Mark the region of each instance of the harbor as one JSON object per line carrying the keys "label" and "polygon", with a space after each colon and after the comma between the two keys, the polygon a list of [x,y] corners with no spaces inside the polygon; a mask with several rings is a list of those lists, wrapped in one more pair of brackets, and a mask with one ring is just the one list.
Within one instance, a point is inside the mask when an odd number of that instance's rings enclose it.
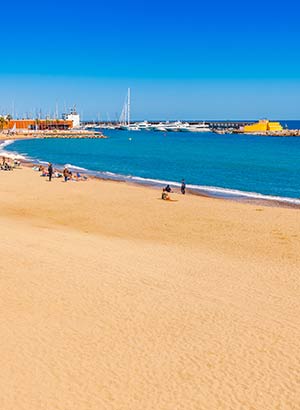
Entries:
{"label": "harbor", "polygon": [[300,136],[300,125],[296,128],[289,128],[286,123],[284,126],[280,121],[274,121],[266,119],[254,120],[162,120],[132,120],[131,111],[131,89],[128,88],[125,100],[119,118],[114,121],[109,120],[105,121],[90,121],[82,119],[76,109],[76,104],[68,112],[62,113],[59,117],[57,107],[53,116],[47,115],[42,119],[40,115],[36,118],[15,118],[10,114],[4,114],[0,115],[0,136],[11,135],[20,137],[45,138],[106,138],[102,131],[109,130],[113,130],[135,132],[143,131],[169,133],[169,132],[192,133],[241,134],[260,135],[282,137],[296,137]]}
{"label": "harbor", "polygon": [[164,133],[189,133],[198,134],[202,133],[229,134],[244,135],[242,134],[282,137],[300,137],[300,128],[285,128],[280,125],[275,127],[263,126],[256,126],[262,124],[274,124],[268,120],[252,121],[148,121],[131,121],[128,123],[113,122],[81,121],[79,126],[74,127],[72,122],[68,123],[62,121],[50,120],[40,120],[38,128],[35,120],[25,120],[10,120],[8,126],[0,128],[0,138],[7,138],[13,137],[20,138],[107,138],[104,131],[109,130],[136,132],[142,131]]}
{"label": "harbor", "polygon": [[[88,130],[114,130],[138,132],[138,131],[161,132],[166,133],[170,132],[199,133],[234,134],[241,134],[258,135],[280,137],[296,137],[300,136],[300,128],[290,128],[276,125],[276,127],[272,127],[273,122],[266,120],[261,120],[257,122],[253,121],[234,121],[230,120],[226,121],[206,121],[142,121],[130,122],[130,124],[126,124],[118,122],[83,122],[82,125],[83,129]],[[257,127],[257,125],[262,123],[266,123],[271,124],[271,127],[265,126],[261,127]],[[279,124],[277,121],[275,124]]]}
{"label": "harbor", "polygon": [[82,127],[87,130],[106,130],[141,131],[151,131],[167,133],[172,132],[199,133],[236,134],[244,134],[287,137],[300,136],[300,129],[290,129],[277,121],[271,121],[267,119],[262,119],[258,121],[254,120],[202,120],[198,121],[182,120],[175,120],[131,121],[131,91],[129,87],[127,93],[121,114],[118,120],[114,121],[82,121]]}
{"label": "harbor", "polygon": [[254,122],[246,121],[210,121],[204,120],[202,121],[135,121],[128,123],[114,121],[116,122],[97,122],[99,121],[92,122],[84,121],[82,124],[85,129],[109,129],[116,130],[139,131],[177,132],[210,132],[225,131],[229,133],[235,131],[239,130],[246,125],[252,124]]}

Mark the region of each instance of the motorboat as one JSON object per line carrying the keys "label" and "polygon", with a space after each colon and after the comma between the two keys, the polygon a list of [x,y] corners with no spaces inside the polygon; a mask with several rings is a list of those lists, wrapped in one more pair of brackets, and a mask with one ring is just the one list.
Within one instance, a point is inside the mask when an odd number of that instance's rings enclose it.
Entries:
{"label": "motorboat", "polygon": [[202,123],[190,125],[187,130],[189,132],[210,132],[211,130],[209,126],[209,125],[204,122],[202,122]]}
{"label": "motorboat", "polygon": [[139,122],[135,124],[140,130],[150,130],[152,125],[147,121],[142,121],[144,122]]}
{"label": "motorboat", "polygon": [[166,124],[168,123],[159,122],[161,123],[155,124],[152,125],[152,130],[154,131],[158,131],[167,132]]}
{"label": "motorboat", "polygon": [[175,132],[180,131],[183,125],[182,122],[178,121],[174,122],[168,123],[166,125],[166,130],[171,132]]}
{"label": "motorboat", "polygon": [[141,129],[136,125],[127,125],[129,126],[125,127],[125,130],[130,131],[141,131]]}

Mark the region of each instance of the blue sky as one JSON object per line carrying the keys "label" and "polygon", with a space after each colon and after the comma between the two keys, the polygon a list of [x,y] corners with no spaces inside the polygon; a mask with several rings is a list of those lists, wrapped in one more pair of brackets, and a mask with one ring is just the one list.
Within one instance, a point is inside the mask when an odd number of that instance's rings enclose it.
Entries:
{"label": "blue sky", "polygon": [[0,5],[2,18],[0,27],[2,50],[0,69],[0,112],[12,111],[12,104],[19,115],[32,112],[39,108],[46,112],[53,112],[57,101],[60,110],[75,103],[85,118],[115,119],[120,113],[127,87],[132,87],[132,116],[138,119],[173,119],[258,118],[263,117],[292,119],[300,117],[300,26],[298,22],[300,7],[296,1],[275,2],[254,0],[250,2],[232,1],[153,1],[149,2],[125,1],[104,2],[88,0],[84,2],[66,1],[37,2],[29,0],[25,2],[16,1]]}

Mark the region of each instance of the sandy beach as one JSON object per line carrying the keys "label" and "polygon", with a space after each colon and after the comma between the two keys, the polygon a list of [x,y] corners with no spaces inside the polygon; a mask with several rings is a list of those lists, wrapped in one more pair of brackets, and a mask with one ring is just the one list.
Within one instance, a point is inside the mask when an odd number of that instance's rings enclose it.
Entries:
{"label": "sandy beach", "polygon": [[0,267],[1,297],[0,345],[1,359],[0,386],[0,408],[4,410],[97,410],[101,409],[124,410],[208,410],[275,410],[300,409],[300,231],[300,210],[272,207],[185,195],[173,195],[177,202],[162,201],[158,190],[122,183],[94,180],[64,183],[60,178],[49,182],[31,169],[22,168],[10,172],[0,171],[1,263]]}

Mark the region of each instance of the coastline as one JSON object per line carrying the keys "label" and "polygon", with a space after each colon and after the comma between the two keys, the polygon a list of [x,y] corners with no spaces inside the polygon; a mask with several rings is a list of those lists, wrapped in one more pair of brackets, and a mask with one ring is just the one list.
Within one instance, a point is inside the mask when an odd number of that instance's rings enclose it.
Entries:
{"label": "coastline", "polygon": [[[203,186],[198,185],[188,184],[187,189],[187,194],[194,195],[201,197],[205,197],[229,200],[256,205],[286,207],[296,209],[300,209],[300,198],[289,198],[258,193],[256,192],[250,192],[227,188]],[[169,180],[162,181],[154,179],[134,176],[122,175],[114,174],[110,172],[102,171],[94,171],[68,164],[67,165],[73,172],[79,172],[85,174],[90,178],[94,178],[102,180],[107,180],[117,182],[123,182],[134,185],[141,186],[150,187],[154,189],[161,189],[168,184],[172,185],[173,192],[178,193],[180,192],[180,184]],[[39,161],[25,157],[20,154],[15,154],[12,152],[3,150],[1,155],[19,159],[27,166],[34,165],[44,165],[48,163],[45,161]],[[30,140],[35,138],[23,138],[21,134],[21,138],[15,138],[12,136],[6,140],[0,139],[0,149],[2,144],[7,141],[11,141],[11,143],[18,139],[23,139]],[[55,168],[61,173],[64,165],[60,164],[54,164]]]}
{"label": "coastline", "polygon": [[300,214],[292,209],[260,206],[204,197],[175,195],[177,202],[161,201],[159,192],[152,188],[92,179],[86,182],[65,183],[58,179],[49,182],[25,166],[10,172],[0,171],[1,196],[0,213],[2,238],[0,275],[2,320],[0,326],[2,368],[0,380],[2,407],[32,410],[63,407],[72,410],[115,408],[138,410],[145,407],[172,410],[177,407],[192,410],[207,408],[219,410],[239,407],[273,409],[281,405],[288,409],[296,408],[300,403],[297,374],[300,357],[298,348],[300,307],[299,298],[300,238],[299,234]]}

